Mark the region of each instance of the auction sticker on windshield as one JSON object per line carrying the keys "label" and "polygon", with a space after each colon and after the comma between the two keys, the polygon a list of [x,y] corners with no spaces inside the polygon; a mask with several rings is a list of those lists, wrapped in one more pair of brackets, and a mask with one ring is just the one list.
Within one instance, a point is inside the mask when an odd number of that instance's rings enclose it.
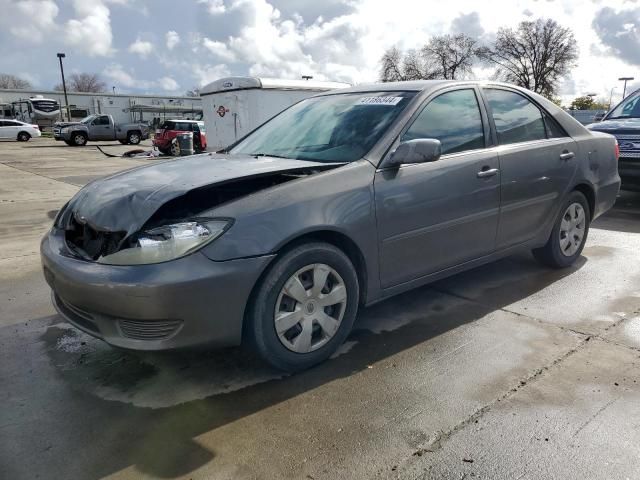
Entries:
{"label": "auction sticker on windshield", "polygon": [[364,97],[359,100],[358,104],[369,105],[385,105],[394,106],[398,104],[404,97],[386,96],[383,97]]}

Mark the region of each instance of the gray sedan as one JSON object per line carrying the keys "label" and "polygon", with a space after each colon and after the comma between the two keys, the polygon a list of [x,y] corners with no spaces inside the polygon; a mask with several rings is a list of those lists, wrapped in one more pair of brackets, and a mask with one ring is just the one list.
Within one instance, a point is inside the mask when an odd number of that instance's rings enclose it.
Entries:
{"label": "gray sedan", "polygon": [[117,347],[144,350],[172,349],[197,345],[226,346],[248,343],[270,364],[289,371],[306,368],[328,358],[349,335],[359,307],[523,250],[530,250],[544,264],[557,268],[570,266],[581,254],[591,221],[613,206],[620,184],[615,137],[589,131],[552,103],[534,93],[505,84],[478,82],[424,81],[359,86],[306,99],[289,108],[222,152],[171,160],[123,172],[88,184],[62,208],[41,245],[43,267],[58,312],[76,327]]}

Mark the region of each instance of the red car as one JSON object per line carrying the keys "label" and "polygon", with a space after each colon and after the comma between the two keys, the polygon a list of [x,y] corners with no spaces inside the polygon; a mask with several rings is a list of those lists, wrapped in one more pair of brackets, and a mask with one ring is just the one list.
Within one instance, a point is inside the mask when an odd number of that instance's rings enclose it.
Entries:
{"label": "red car", "polygon": [[194,140],[194,149],[197,154],[207,150],[206,132],[204,122],[200,121],[192,120],[174,119],[176,120],[166,120],[156,132],[153,143],[161,152],[166,154],[177,155],[176,144],[172,141],[179,133],[186,132],[193,132]]}

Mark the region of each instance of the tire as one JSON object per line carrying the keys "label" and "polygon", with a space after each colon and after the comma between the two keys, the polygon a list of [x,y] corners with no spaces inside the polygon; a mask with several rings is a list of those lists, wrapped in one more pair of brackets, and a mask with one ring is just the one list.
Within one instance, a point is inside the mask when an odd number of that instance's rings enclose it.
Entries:
{"label": "tire", "polygon": [[85,146],[87,142],[87,136],[85,133],[79,132],[74,132],[71,136],[71,142],[73,146]]}
{"label": "tire", "polygon": [[74,146],[73,142],[69,140],[64,140],[64,144],[65,143],[69,146]]}
{"label": "tire", "polygon": [[[357,273],[349,258],[335,246],[324,243],[306,243],[283,253],[269,269],[256,287],[245,318],[245,338],[263,359],[276,368],[291,372],[304,370],[325,360],[332,355],[347,337],[351,330],[357,313],[359,301],[359,287]],[[276,308],[284,316],[294,310],[300,322],[282,324],[284,329],[280,336],[276,330]],[[285,285],[294,277],[301,281],[296,284],[305,290],[293,289],[299,297],[302,291],[305,303],[298,302],[284,292]],[[331,271],[324,278],[323,287],[319,287],[319,295],[314,296],[314,267],[324,272]],[[333,294],[340,300],[346,291],[346,296],[342,302],[326,306],[321,303]],[[318,317],[331,328],[327,331],[319,324]],[[286,303],[290,307],[282,310]],[[303,332],[312,332],[305,336]]]}
{"label": "tire", "polygon": [[135,145],[139,144],[141,141],[141,133],[137,131],[132,131],[127,133],[127,140],[126,140],[128,144]]}
{"label": "tire", "polygon": [[[550,236],[545,246],[532,251],[535,258],[543,264],[555,268],[565,268],[571,266],[581,254],[587,239],[591,218],[590,207],[584,195],[578,191],[573,191],[562,205]],[[581,232],[582,237],[578,238]]]}
{"label": "tire", "polygon": [[172,156],[178,156],[180,155],[180,151],[179,147],[177,143],[172,141],[169,148],[169,154]]}
{"label": "tire", "polygon": [[125,145],[129,143],[125,140],[118,140],[120,144],[121,143],[123,145]]}
{"label": "tire", "polygon": [[31,137],[31,135],[27,132],[26,132],[22,131],[24,132],[19,132],[17,136],[17,141],[24,142],[28,142]]}

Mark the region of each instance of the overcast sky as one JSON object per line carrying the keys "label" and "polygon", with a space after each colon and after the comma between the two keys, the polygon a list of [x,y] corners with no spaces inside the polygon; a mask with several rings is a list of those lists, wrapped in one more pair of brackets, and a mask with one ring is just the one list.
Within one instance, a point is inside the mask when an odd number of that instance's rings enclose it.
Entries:
{"label": "overcast sky", "polygon": [[[615,86],[614,101],[623,91],[618,76],[634,76],[640,80],[640,3],[635,0],[521,0],[482,2],[475,0],[432,1],[428,0],[85,0],[0,0],[0,72],[17,74],[27,79],[37,88],[49,89],[60,80],[56,52],[66,52],[65,67],[68,72],[96,72],[119,92],[178,93],[227,75],[250,75],[289,78],[312,75],[316,78],[354,83],[376,81],[380,56],[386,48],[395,45],[403,49],[421,46],[431,35],[462,31],[485,41],[490,40],[500,26],[515,26],[519,21],[541,17],[551,18],[573,29],[580,48],[579,65],[560,87],[563,99],[592,92],[608,98],[611,88]],[[490,72],[475,71],[476,78],[485,78]]]}

